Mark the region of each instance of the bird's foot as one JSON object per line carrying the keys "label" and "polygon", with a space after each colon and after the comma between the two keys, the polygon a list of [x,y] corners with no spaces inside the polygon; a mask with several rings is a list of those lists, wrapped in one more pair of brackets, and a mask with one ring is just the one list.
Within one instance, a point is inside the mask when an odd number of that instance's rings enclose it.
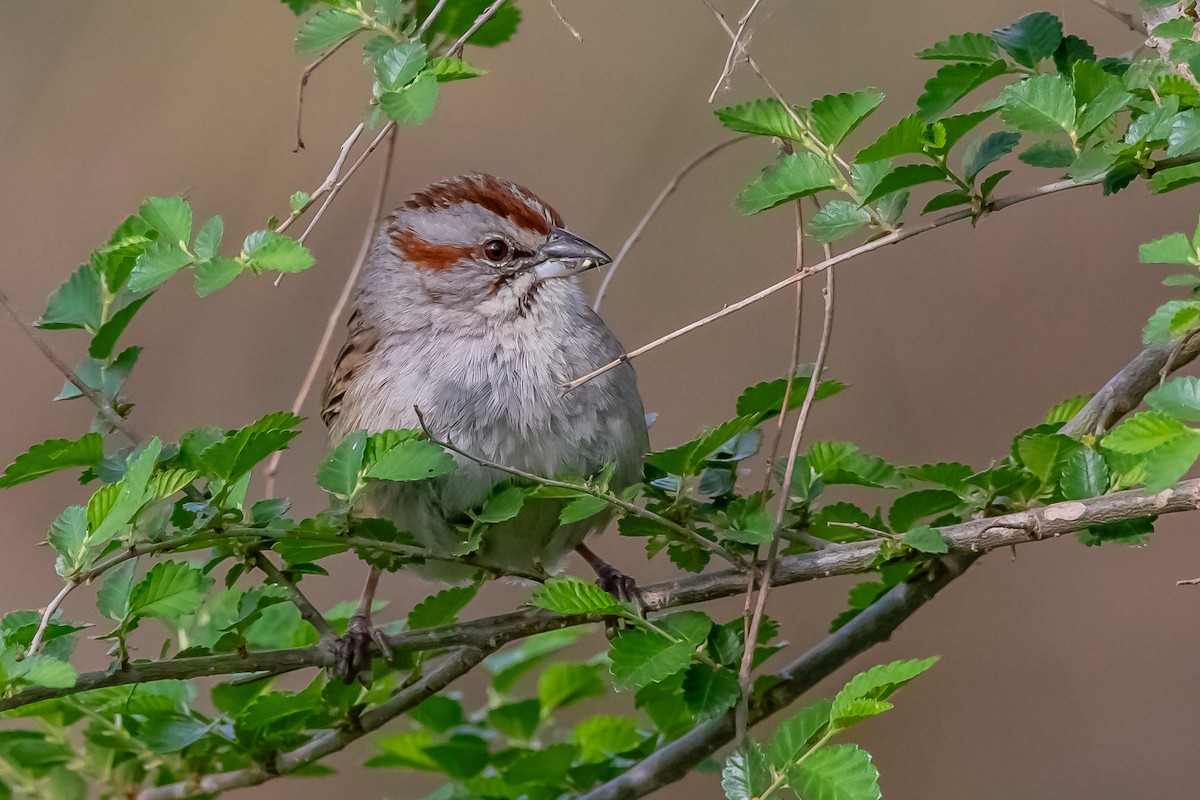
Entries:
{"label": "bird's foot", "polygon": [[349,619],[346,634],[335,641],[334,649],[335,659],[334,674],[348,684],[357,680],[366,685],[370,679],[375,647],[386,661],[391,659],[392,651],[385,634],[371,623],[369,616],[356,613]]}
{"label": "bird's foot", "polygon": [[604,563],[596,568],[598,586],[621,602],[635,603],[641,613],[647,609],[642,593],[635,580],[610,564]]}

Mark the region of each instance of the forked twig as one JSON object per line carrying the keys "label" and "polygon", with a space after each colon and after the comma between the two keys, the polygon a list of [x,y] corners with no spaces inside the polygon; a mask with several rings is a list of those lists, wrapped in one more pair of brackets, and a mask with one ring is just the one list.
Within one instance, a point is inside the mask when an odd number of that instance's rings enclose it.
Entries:
{"label": "forked twig", "polygon": [[[321,365],[331,344],[334,333],[352,293],[371,246],[388,189],[396,145],[395,129],[392,130],[378,189],[369,214],[368,224],[355,261],[345,281],[340,294],[326,321],[322,336],[299,390],[292,405],[292,413],[299,414],[313,387]],[[265,471],[265,487],[266,497],[274,497],[278,470],[283,451],[276,451],[272,456]]]}

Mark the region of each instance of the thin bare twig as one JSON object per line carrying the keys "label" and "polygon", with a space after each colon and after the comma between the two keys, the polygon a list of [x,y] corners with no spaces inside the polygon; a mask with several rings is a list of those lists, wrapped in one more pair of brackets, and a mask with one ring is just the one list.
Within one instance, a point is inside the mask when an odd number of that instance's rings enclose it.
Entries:
{"label": "thin bare twig", "polygon": [[31,656],[39,650],[45,633],[53,616],[69,594],[79,585],[77,581],[69,581],[44,609],[39,625],[26,652],[26,657]]}
{"label": "thin bare twig", "polygon": [[337,634],[321,612],[309,601],[296,583],[283,574],[270,558],[263,551],[258,551],[254,557],[256,566],[262,571],[271,582],[282,587],[287,591],[292,603],[299,611],[303,620],[307,621],[317,632],[321,640],[325,641],[337,638]]}
{"label": "thin bare twig", "polygon": [[[972,209],[962,209],[920,225],[896,229],[890,233],[811,266],[734,303],[727,304],[718,311],[701,318],[638,348],[566,384],[563,391],[570,391],[620,365],[720,319],[731,315],[797,282],[834,266],[947,225],[972,218],[975,214]],[[1079,182],[1066,180],[1053,183],[993,201],[989,211],[999,211],[1026,201],[1071,189],[1095,185],[1103,181],[1103,176]],[[1160,162],[1155,169],[1200,161],[1200,156],[1194,155]]]}
{"label": "thin bare twig", "polygon": [[[800,445],[826,363],[834,319],[834,269],[826,271],[826,285],[823,291],[824,311],[821,337],[813,370],[795,425],[782,481],[781,500],[777,506],[773,528],[773,534],[753,614],[750,620],[739,675],[742,694],[735,710],[736,741],[742,742],[748,730],[749,699],[751,684],[751,672],[754,650],[772,581],[781,541],[783,520],[788,505]],[[825,244],[825,259],[832,258],[831,248]]]}
{"label": "thin bare twig", "polygon": [[754,137],[750,133],[732,138],[708,149],[682,167],[668,182],[660,192],[624,243],[606,272],[593,303],[593,310],[599,312],[605,294],[617,270],[632,247],[637,243],[648,224],[656,215],[667,198],[676,191],[681,181],[694,169],[724,149],[734,144]]}
{"label": "thin bare twig", "polygon": [[305,242],[330,205],[348,181],[379,146],[385,138],[394,132],[396,128],[396,123],[389,122],[381,128],[379,132],[355,162],[351,165],[343,176],[339,177],[329,189],[324,201],[301,235],[297,237],[299,241]]}
{"label": "thin bare twig", "polygon": [[565,18],[558,6],[556,0],[549,0],[549,4],[560,22],[577,41],[582,43],[583,38],[579,31]]}
{"label": "thin bare twig", "polygon": [[429,427],[419,408],[414,407],[420,425],[429,441],[480,465],[546,486],[578,491],[604,501],[626,513],[649,519],[669,529],[676,534],[721,557],[734,566],[746,570],[749,565],[741,558],[720,545],[701,536],[696,532],[660,515],[625,500],[611,493],[586,485],[567,482],[541,476],[482,457],[463,450],[449,441],[438,438]]}
{"label": "thin bare twig", "polygon": [[342,168],[354,144],[361,136],[365,130],[365,123],[359,123],[339,147],[339,153],[326,177],[320,186],[310,194],[308,201],[300,208],[295,210],[285,219],[279,225],[276,230],[281,233],[285,231],[318,200],[322,198],[335,184],[340,176]]}
{"label": "thin bare twig", "polygon": [[313,73],[327,60],[353,39],[354,34],[342,40],[319,56],[302,70],[297,92],[296,131],[296,146],[293,153],[305,149],[305,145],[302,136],[302,118],[305,89]]}
{"label": "thin bare twig", "polygon": [[747,25],[760,4],[761,0],[753,0],[752,4],[738,21],[738,27],[732,38],[732,42],[726,57],[722,72],[713,87],[708,98],[708,103],[712,104],[717,93],[731,74],[733,70],[738,54],[743,51],[743,39]]}
{"label": "thin bare twig", "polygon": [[1127,26],[1130,30],[1143,36],[1149,36],[1149,31],[1144,22],[1136,18],[1133,14],[1119,10],[1105,0],[1088,0],[1094,5],[1112,16]]}
{"label": "thin bare twig", "polygon": [[417,31],[417,39],[427,31],[430,26],[440,13],[448,0],[439,0],[434,7],[421,24]]}
{"label": "thin bare twig", "polygon": [[84,382],[66,363],[59,358],[49,346],[21,316],[10,299],[4,291],[0,289],[0,302],[25,336],[37,347],[42,354],[64,377],[74,387],[93,404],[106,422],[135,444],[142,440],[130,423],[116,411],[102,395]]}
{"label": "thin bare twig", "polygon": [[447,55],[455,55],[460,53],[468,40],[497,12],[505,0],[495,0],[484,12],[479,15],[463,35],[452,45],[447,49]]}
{"label": "thin bare twig", "polygon": [[[299,414],[313,387],[321,365],[330,346],[339,322],[352,293],[373,241],[388,188],[396,147],[396,135],[393,127],[386,154],[378,190],[371,208],[366,229],[356,259],[348,275],[337,300],[326,321],[322,336],[292,406],[292,413]],[[279,465],[283,454],[281,449],[272,455],[265,472],[265,497],[274,497]]]}

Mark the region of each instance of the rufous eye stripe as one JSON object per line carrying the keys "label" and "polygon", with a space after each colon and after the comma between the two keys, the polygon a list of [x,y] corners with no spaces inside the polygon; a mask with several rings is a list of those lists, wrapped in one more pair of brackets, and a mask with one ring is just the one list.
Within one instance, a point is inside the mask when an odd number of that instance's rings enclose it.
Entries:
{"label": "rufous eye stripe", "polygon": [[390,238],[401,252],[404,259],[420,269],[439,271],[448,269],[472,254],[472,248],[452,245],[430,243],[408,229],[389,231]]}
{"label": "rufous eye stripe", "polygon": [[425,209],[446,208],[458,203],[471,202],[520,226],[544,235],[549,234],[551,226],[562,227],[562,219],[553,209],[524,187],[503,181],[489,175],[462,176],[432,185],[414,195],[404,205],[410,209]]}

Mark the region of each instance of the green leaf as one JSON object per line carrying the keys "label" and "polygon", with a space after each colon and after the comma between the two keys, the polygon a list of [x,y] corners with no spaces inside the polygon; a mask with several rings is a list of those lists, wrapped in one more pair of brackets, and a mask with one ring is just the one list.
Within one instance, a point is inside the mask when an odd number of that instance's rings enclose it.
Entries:
{"label": "green leaf", "polygon": [[134,572],[137,562],[131,559],[120,564],[107,573],[97,593],[96,602],[97,610],[108,619],[119,622],[128,617],[130,596],[134,585]]}
{"label": "green leaf", "polygon": [[1023,131],[1046,133],[1074,130],[1076,109],[1073,91],[1069,80],[1060,75],[1039,74],[1003,88],[1000,95],[1005,103],[999,112],[1005,122]]}
{"label": "green leaf", "polygon": [[830,164],[814,154],[806,152],[788,154],[769,166],[738,195],[736,205],[741,214],[752,215],[777,206],[833,187],[837,180],[837,176]]}
{"label": "green leaf", "polygon": [[[539,750],[525,752],[513,759],[503,771],[503,777],[507,784],[531,784],[542,790],[552,786],[562,786],[568,782],[567,775],[579,753],[577,745],[561,743],[545,746]],[[522,792],[519,797],[529,797],[530,793]]]}
{"label": "green leaf", "polygon": [[424,749],[426,754],[438,764],[447,776],[460,780],[470,778],[480,773],[487,764],[489,756],[487,743],[480,737],[469,734],[455,734],[443,743],[429,746]]}
{"label": "green leaf", "polygon": [[344,498],[350,497],[358,488],[366,449],[367,435],[365,431],[357,430],[347,435],[320,465],[316,477],[319,486],[332,494]]}
{"label": "green leaf", "polygon": [[1086,448],[1081,448],[1070,455],[1063,469],[1060,484],[1064,498],[1068,500],[1078,500],[1103,495],[1109,490],[1110,473],[1106,462],[1101,454],[1094,450]]}
{"label": "green leaf", "polygon": [[916,185],[928,182],[946,180],[946,173],[941,167],[930,164],[912,164],[898,167],[890,171],[864,200],[864,204],[868,204],[894,192]]}
{"label": "green leaf", "polygon": [[714,112],[719,121],[730,130],[764,136],[771,136],[798,141],[804,136],[804,132],[781,102],[772,98],[755,100],[736,106],[719,109]]}
{"label": "green leaf", "polygon": [[606,691],[604,683],[599,676],[601,665],[584,665],[561,662],[557,662],[552,664],[541,673],[538,680],[538,697],[541,707],[541,714],[543,719],[548,717],[556,710],[579,702],[586,699],[605,695]]}
{"label": "green leaf", "polygon": [[48,537],[48,542],[58,555],[56,562],[56,572],[62,577],[70,577],[85,568],[89,562],[89,549],[87,545],[87,536],[88,532],[86,508],[82,506],[68,506],[52,524]]}
{"label": "green leaf", "polygon": [[1145,486],[1152,491],[1158,491],[1167,488],[1181,478],[1196,462],[1200,455],[1200,431],[1188,428],[1187,433],[1156,448],[1145,455]]}
{"label": "green leaf", "polygon": [[261,230],[249,234],[244,240],[243,251],[249,259],[252,267],[283,272],[296,272],[305,270],[312,266],[314,259],[309,250],[298,241],[275,231]]}
{"label": "green leaf", "polygon": [[288,443],[300,433],[294,429],[303,419],[289,412],[273,412],[253,423],[228,435],[222,440],[204,449],[199,455],[203,464],[218,476],[230,482],[250,471],[255,466],[276,451],[286,449]]}
{"label": "green leaf", "polygon": [[541,704],[537,698],[530,699],[496,707],[489,710],[487,720],[489,724],[508,737],[523,740],[527,740],[533,737],[539,726],[541,719]]}
{"label": "green leaf", "polygon": [[884,460],[861,451],[857,446],[847,442],[824,441],[813,443],[808,452],[809,466],[828,484],[848,484],[892,488],[902,485],[898,480],[897,470]]}
{"label": "green leaf", "polygon": [[76,673],[74,668],[71,664],[44,654],[37,654],[26,658],[20,663],[17,675],[22,681],[38,686],[50,688],[69,688],[74,686],[76,682]]}
{"label": "green leaf", "polygon": [[597,716],[581,721],[572,731],[572,740],[581,747],[581,758],[584,762],[595,763],[605,761],[614,756],[629,751],[641,744],[643,738],[633,721],[622,717],[610,716]]}
{"label": "green leaf", "polygon": [[101,326],[101,282],[99,274],[90,264],[84,264],[75,270],[49,297],[45,311],[35,324],[38,328],[51,329],[85,328],[94,331]]}
{"label": "green leaf", "polygon": [[215,257],[209,260],[196,263],[193,270],[194,283],[197,296],[205,297],[224,287],[233,281],[245,268],[244,264],[238,260],[221,257]]}
{"label": "green leaf", "polygon": [[128,291],[137,292],[147,291],[156,288],[193,260],[191,256],[176,243],[162,240],[152,243],[137,259],[127,284]]}
{"label": "green leaf", "polygon": [[138,738],[152,751],[158,753],[171,753],[180,751],[203,738],[210,730],[210,725],[194,718],[171,716],[173,717],[151,717],[140,728]]}
{"label": "green leaf", "polygon": [[1028,148],[1018,156],[1021,161],[1032,166],[1045,168],[1066,169],[1074,163],[1076,157],[1074,152],[1068,145],[1047,141],[1036,143]]}
{"label": "green leaf", "polygon": [[902,495],[895,500],[888,514],[889,525],[896,531],[907,531],[917,520],[947,511],[957,506],[961,501],[955,492],[942,489],[922,489]]}
{"label": "green leaf", "polygon": [[1149,189],[1155,193],[1164,193],[1200,181],[1200,162],[1156,170],[1148,182]]}
{"label": "green leaf", "polygon": [[1200,422],[1200,378],[1187,376],[1173,379],[1151,390],[1145,397],[1146,404],[1156,412],[1180,420],[1190,422]]}
{"label": "green leaf", "polygon": [[931,120],[939,117],[975,89],[1006,71],[1007,67],[1004,61],[998,60],[989,64],[973,63],[953,63],[941,67],[925,85],[924,90],[917,102],[919,112],[924,119]]}
{"label": "green leaf", "polygon": [[482,510],[473,516],[480,522],[487,524],[495,524],[515,518],[520,512],[527,496],[525,490],[516,486],[500,486],[493,490],[483,503]]}
{"label": "green leaf", "polygon": [[772,777],[767,767],[765,758],[760,745],[752,740],[747,740],[742,748],[735,752],[727,759],[722,772],[721,785],[727,800],[754,800],[765,796],[767,789],[772,785]]}
{"label": "green leaf", "polygon": [[204,261],[211,259],[216,255],[222,240],[224,228],[222,216],[214,216],[205,223],[197,233],[193,246],[197,260]]}
{"label": "green leaf", "polygon": [[1184,233],[1174,233],[1148,243],[1141,244],[1138,249],[1140,263],[1185,264],[1194,265],[1200,260],[1191,240]]}
{"label": "green leaf", "polygon": [[610,656],[612,673],[615,686],[620,690],[634,690],[663,680],[686,668],[689,664],[695,647],[687,642],[673,642],[655,633],[643,630],[625,630],[613,639]]}
{"label": "green leaf", "polygon": [[5,488],[33,480],[64,469],[91,466],[104,457],[101,434],[92,432],[85,435],[76,440],[52,439],[33,446],[14,460],[0,476],[0,488]]}
{"label": "green leaf", "polygon": [[430,59],[429,65],[438,82],[447,82],[474,78],[486,75],[488,71],[474,66],[459,58],[451,56],[440,56]]}
{"label": "green leaf", "polygon": [[967,147],[963,155],[963,172],[967,182],[973,183],[976,176],[984,169],[1015,148],[1020,141],[1021,134],[1007,131],[997,131],[975,140]]}
{"label": "green leaf", "polygon": [[714,718],[723,714],[737,702],[740,693],[737,675],[732,669],[715,669],[704,663],[693,663],[688,667],[683,680],[683,698],[689,709],[699,722]]}
{"label": "green leaf", "polygon": [[1081,446],[1079,442],[1071,437],[1061,434],[1033,434],[1019,439],[1016,444],[1017,453],[1023,465],[1044,484],[1052,483],[1054,478],[1061,470],[1067,459]]}
{"label": "green leaf", "polygon": [[1075,35],[1065,35],[1053,55],[1055,66],[1059,72],[1068,75],[1072,74],[1074,64],[1082,61],[1092,63],[1096,62],[1096,52],[1089,42]]}
{"label": "green leaf", "polygon": [[1103,440],[1104,447],[1117,452],[1133,455],[1143,454],[1167,445],[1176,440],[1192,436],[1195,432],[1178,420],[1156,412],[1140,412],[1127,419],[1110,432]]}
{"label": "green leaf", "polygon": [[781,723],[767,745],[766,755],[772,767],[779,772],[784,772],[807,751],[816,738],[825,731],[830,722],[831,700],[823,699],[797,712]]}
{"label": "green leaf", "polygon": [[1147,322],[1143,332],[1143,343],[1148,344],[1165,344],[1187,332],[1190,326],[1200,320],[1200,305],[1197,301],[1181,300],[1171,300],[1156,309]]}
{"label": "green leaf", "polygon": [[848,707],[854,702],[862,699],[885,700],[900,688],[930,668],[938,660],[937,656],[921,659],[899,660],[873,667],[853,677],[835,697],[830,712],[830,718],[835,721],[844,716]]}
{"label": "green leaf", "polygon": [[1171,130],[1168,139],[1167,156],[1172,157],[1183,156],[1194,152],[1200,148],[1200,110],[1193,109],[1181,112],[1172,119]]}
{"label": "green leaf", "polygon": [[[781,378],[773,381],[760,383],[745,389],[739,397],[736,404],[736,413],[741,417],[755,417],[761,422],[779,415],[785,393],[788,393],[787,380]],[[802,405],[810,382],[810,375],[798,375],[792,379],[788,402],[789,411],[798,408]],[[814,394],[814,402],[831,397],[841,392],[846,387],[841,382],[834,380],[821,380]]]}
{"label": "green leaf", "polygon": [[306,20],[302,25],[295,40],[295,48],[298,53],[306,54],[317,53],[328,50],[349,36],[363,29],[363,18],[338,8],[327,8],[318,12]]}
{"label": "green leaf", "polygon": [[406,86],[398,90],[384,92],[380,97],[380,107],[389,119],[403,125],[413,125],[422,123],[432,114],[438,97],[438,81],[436,76],[431,70],[426,70]]}
{"label": "green leaf", "polygon": [[414,606],[407,616],[407,625],[409,629],[415,629],[433,627],[440,625],[451,624],[456,621],[458,613],[472,600],[477,591],[477,586],[459,586],[444,589],[426,598]]}
{"label": "green leaf", "polygon": [[159,242],[178,245],[185,249],[191,237],[192,223],[192,212],[189,204],[181,197],[150,197],[139,209],[139,216],[152,229],[160,233]]}
{"label": "green leaf", "polygon": [[833,242],[851,236],[870,222],[870,214],[855,203],[845,200],[830,200],[813,215],[808,224],[808,234],[818,241],[825,242]]}
{"label": "green leaf", "polygon": [[132,590],[130,597],[129,616],[156,617],[168,619],[177,619],[194,613],[198,610],[213,579],[185,562],[177,561],[166,561],[156,564]]}
{"label": "green leaf", "polygon": [[902,119],[886,131],[873,143],[860,151],[854,159],[859,163],[867,163],[911,153],[919,153],[923,152],[925,123],[920,114],[914,114]]}
{"label": "green leaf", "polygon": [[131,302],[111,315],[110,319],[102,325],[93,338],[89,346],[89,355],[93,358],[100,360],[106,360],[111,356],[118,340],[134,317],[151,295],[147,295]]}
{"label": "green leaf", "polygon": [[944,132],[945,141],[936,148],[938,152],[944,155],[949,153],[956,143],[962,139],[968,133],[997,112],[998,108],[992,107],[983,110],[945,117],[934,123],[931,127],[936,129],[939,125]]}
{"label": "green leaf", "polygon": [[929,60],[945,60],[989,64],[997,60],[1001,55],[994,39],[984,34],[971,33],[953,35],[916,54],[917,58]]}
{"label": "green leaf", "polygon": [[311,195],[307,192],[302,190],[298,190],[291,195],[289,199],[289,204],[292,212],[298,214],[308,205],[311,200]]}
{"label": "green leaf", "polygon": [[[456,468],[456,463],[451,455],[439,446],[427,441],[415,438],[415,432],[409,431],[406,437],[388,446],[372,460],[368,454],[365,477],[369,478],[396,481],[411,481],[424,479],[452,473]],[[380,435],[374,434],[372,440]]]}
{"label": "green leaf", "polygon": [[550,578],[535,590],[530,600],[531,605],[561,614],[613,613],[622,610],[620,604],[614,597],[595,585],[570,576]]}
{"label": "green leaf", "polygon": [[872,763],[870,754],[851,744],[822,747],[788,771],[788,784],[797,795],[805,800],[877,800],[882,796],[878,783],[879,773]]}
{"label": "green leaf", "polygon": [[608,509],[610,505],[608,501],[603,498],[590,495],[584,495],[571,500],[561,511],[559,521],[561,525],[567,525],[587,519]]}
{"label": "green leaf", "polygon": [[812,124],[820,140],[830,147],[836,147],[868,116],[876,109],[885,97],[881,92],[871,90],[848,93],[830,94],[813,101],[810,112]]}
{"label": "green leaf", "polygon": [[1061,21],[1055,16],[1047,12],[1037,12],[1026,16],[1009,26],[993,31],[991,36],[1017,63],[1032,68],[1040,61],[1051,56],[1059,46],[1063,35]]}
{"label": "green leaf", "polygon": [[972,196],[961,190],[957,189],[942,193],[930,199],[922,209],[922,214],[954,207],[972,202]]}
{"label": "green leaf", "polygon": [[1096,97],[1089,101],[1079,117],[1077,132],[1080,137],[1088,135],[1124,108],[1133,99],[1133,95],[1125,91],[1121,85],[1117,84],[1105,88]]}
{"label": "green leaf", "polygon": [[399,90],[415,78],[427,63],[427,53],[425,45],[417,40],[413,42],[401,42],[394,44],[376,56],[374,66],[376,78],[385,92]]}
{"label": "green leaf", "polygon": [[948,541],[939,531],[928,525],[921,525],[905,532],[901,538],[905,544],[920,552],[934,554],[945,553],[949,551]]}

